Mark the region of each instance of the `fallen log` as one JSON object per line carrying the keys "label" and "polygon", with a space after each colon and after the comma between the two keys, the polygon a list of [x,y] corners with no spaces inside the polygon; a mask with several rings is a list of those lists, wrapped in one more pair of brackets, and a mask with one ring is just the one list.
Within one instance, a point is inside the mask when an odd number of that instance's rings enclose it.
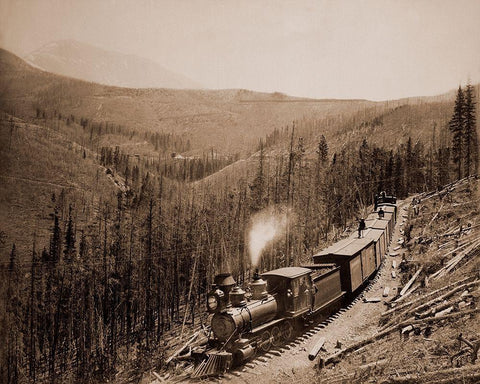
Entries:
{"label": "fallen log", "polygon": [[415,321],[409,320],[390,327],[369,338],[362,340],[340,351],[321,360],[320,367],[325,366],[344,357],[345,355],[374,342],[398,330],[401,330],[408,326],[412,326],[412,330],[416,326],[420,326],[429,324],[444,320],[460,317],[480,312],[480,309],[476,308],[471,310],[447,314],[442,316],[426,318],[422,320]]}
{"label": "fallen log", "polygon": [[418,320],[412,320],[410,319],[397,325],[397,328],[403,327],[407,325],[412,325],[414,326],[419,325],[419,326],[433,323],[444,320],[458,318],[456,317],[461,317],[472,314],[480,312],[480,308],[476,308],[474,309],[465,311],[461,311],[453,313],[451,313],[436,317],[429,317],[424,319]]}
{"label": "fallen log", "polygon": [[376,303],[381,301],[381,298],[379,297],[372,297],[370,298],[366,297],[362,300],[366,303]]}
{"label": "fallen log", "polygon": [[443,316],[452,312],[454,308],[455,307],[451,306],[437,313],[435,313],[434,317],[438,318]]}
{"label": "fallen log", "polygon": [[464,289],[469,287],[474,286],[480,283],[480,280],[475,280],[475,281],[468,283],[463,284],[449,291],[444,294],[433,299],[417,307],[412,309],[411,312],[417,312],[429,307],[436,302],[444,300],[450,297],[457,292]]}
{"label": "fallen log", "polygon": [[443,311],[445,309],[450,307],[455,304],[459,303],[459,302],[464,300],[461,297],[456,299],[455,300],[444,303],[441,304],[426,311],[422,312],[416,312],[414,316],[418,319],[420,319],[434,315],[439,312]]}
{"label": "fallen log", "polygon": [[444,290],[450,288],[457,286],[466,282],[467,281],[475,278],[474,276],[470,276],[463,279],[450,284],[440,288],[425,295],[409,302],[400,305],[386,311],[381,314],[382,317],[386,316],[392,313],[409,306],[428,297],[435,295]]}
{"label": "fallen log", "polygon": [[430,227],[433,222],[438,216],[444,205],[444,201],[442,201],[442,203],[439,208],[438,210],[429,223],[429,224],[424,227],[422,232],[422,236],[424,236],[425,232],[428,227]]}
{"label": "fallen log", "polygon": [[320,350],[323,346],[325,342],[325,338],[323,337],[322,337],[318,339],[313,348],[311,350],[308,356],[309,360],[313,361],[318,354]]}
{"label": "fallen log", "polygon": [[161,382],[164,382],[165,381],[159,374],[154,371],[150,372]]}
{"label": "fallen log", "polygon": [[475,243],[461,254],[453,263],[445,269],[445,273],[449,273],[465,256],[469,255],[472,251],[475,252],[476,250],[480,245],[480,241],[479,241]]}
{"label": "fallen log", "polygon": [[386,359],[383,359],[376,361],[366,364],[361,365],[359,368],[362,369],[366,369],[368,368],[380,366],[385,364],[389,361]]}
{"label": "fallen log", "polygon": [[[460,368],[454,368],[443,370],[437,370],[433,372],[421,374],[410,374],[399,377],[392,377],[389,382],[392,383],[407,384],[420,382],[425,383],[434,381],[437,384],[458,383],[460,377],[462,383],[476,383],[480,378],[480,373],[477,366],[467,366]],[[445,376],[451,376],[448,378]]]}
{"label": "fallen log", "polygon": [[180,348],[171,356],[166,360],[166,364],[170,363],[174,358],[175,358],[187,347],[197,338],[200,332],[201,331],[196,331],[189,340]]}
{"label": "fallen log", "polygon": [[423,269],[423,267],[422,265],[407,283],[402,290],[401,290],[399,295],[402,296],[405,294],[405,293],[410,287],[416,279]]}
{"label": "fallen log", "polygon": [[396,299],[394,302],[397,303],[403,300],[409,296],[417,289],[421,286],[421,283],[415,283],[404,295]]}
{"label": "fallen log", "polygon": [[[399,320],[403,316],[409,313],[416,313],[420,312],[426,308],[431,307],[435,302],[442,301],[450,297],[459,291],[477,284],[480,283],[480,280],[476,280],[476,281],[460,285],[442,295],[431,300],[416,307],[405,310],[397,315],[395,318],[388,321],[382,329],[385,329],[395,322]],[[439,290],[432,292],[429,296],[437,292]],[[413,301],[413,303],[417,301]]]}

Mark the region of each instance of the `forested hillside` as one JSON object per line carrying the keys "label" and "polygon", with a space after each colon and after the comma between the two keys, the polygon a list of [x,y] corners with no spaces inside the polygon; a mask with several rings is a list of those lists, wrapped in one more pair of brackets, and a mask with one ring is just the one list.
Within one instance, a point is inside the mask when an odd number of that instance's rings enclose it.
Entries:
{"label": "forested hillside", "polygon": [[0,84],[1,88],[0,107],[16,117],[29,118],[36,117],[38,112],[47,119],[58,113],[91,123],[120,125],[139,132],[178,134],[191,142],[191,147],[197,155],[212,148],[223,154],[248,153],[259,138],[269,133],[275,128],[285,126],[294,120],[307,116],[314,118],[329,115],[333,117],[343,113],[354,112],[378,104],[363,100],[316,100],[296,98],[277,93],[268,94],[242,90],[220,90],[216,91],[202,90],[134,89],[105,86],[64,77],[45,72],[30,66],[22,60],[5,50],[0,50]]}

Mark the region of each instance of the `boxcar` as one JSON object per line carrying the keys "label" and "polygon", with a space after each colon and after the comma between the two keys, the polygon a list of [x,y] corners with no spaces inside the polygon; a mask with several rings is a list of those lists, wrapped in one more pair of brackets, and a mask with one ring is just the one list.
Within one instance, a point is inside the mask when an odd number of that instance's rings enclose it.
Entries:
{"label": "boxcar", "polygon": [[378,219],[379,218],[376,219],[369,219],[365,220],[366,226],[366,228],[376,229],[381,230],[385,232],[385,250],[391,238],[391,231],[388,220]]}
{"label": "boxcar", "polygon": [[373,240],[375,247],[375,252],[376,268],[378,269],[385,256],[387,248],[387,242],[385,233],[382,229],[367,228],[364,232],[364,237]]}
{"label": "boxcar", "polygon": [[358,289],[376,270],[375,249],[375,245],[372,239],[364,238],[359,239],[349,238],[339,242],[324,250],[318,254],[313,256],[314,263],[335,263],[339,265],[341,271],[342,289],[350,294]]}

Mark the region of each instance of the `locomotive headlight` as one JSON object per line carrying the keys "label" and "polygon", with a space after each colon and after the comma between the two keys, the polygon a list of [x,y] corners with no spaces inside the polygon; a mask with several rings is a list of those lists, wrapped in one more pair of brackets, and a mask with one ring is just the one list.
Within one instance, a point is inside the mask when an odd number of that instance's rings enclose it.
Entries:
{"label": "locomotive headlight", "polygon": [[217,298],[215,294],[211,295],[209,295],[207,299],[207,307],[210,312],[215,312],[218,307],[218,302]]}
{"label": "locomotive headlight", "polygon": [[225,296],[222,290],[218,289],[214,289],[214,290],[210,292],[207,296],[207,308],[208,312],[213,313],[215,313],[221,311],[225,305],[222,302],[223,297]]}

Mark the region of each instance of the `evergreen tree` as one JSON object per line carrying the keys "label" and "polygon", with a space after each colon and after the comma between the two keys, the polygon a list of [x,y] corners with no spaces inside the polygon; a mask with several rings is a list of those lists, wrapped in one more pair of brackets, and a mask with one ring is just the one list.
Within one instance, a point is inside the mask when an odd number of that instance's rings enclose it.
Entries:
{"label": "evergreen tree", "polygon": [[251,202],[251,207],[253,211],[257,211],[262,209],[265,205],[265,168],[265,162],[264,145],[261,139],[260,144],[259,163],[256,176],[253,182],[250,186],[252,203]]}
{"label": "evergreen tree", "polygon": [[453,134],[452,150],[453,160],[457,167],[457,176],[459,180],[462,176],[462,162],[464,155],[463,156],[464,134],[464,129],[465,115],[464,117],[465,103],[464,94],[461,86],[459,86],[455,102],[454,111],[450,121],[449,122],[449,127]]}
{"label": "evergreen tree", "polygon": [[476,129],[476,121],[475,96],[473,87],[469,82],[464,93],[465,98],[464,113],[464,122],[463,143],[465,155],[464,156],[464,175],[468,176],[476,171],[478,167],[477,158],[478,160],[478,137]]}

